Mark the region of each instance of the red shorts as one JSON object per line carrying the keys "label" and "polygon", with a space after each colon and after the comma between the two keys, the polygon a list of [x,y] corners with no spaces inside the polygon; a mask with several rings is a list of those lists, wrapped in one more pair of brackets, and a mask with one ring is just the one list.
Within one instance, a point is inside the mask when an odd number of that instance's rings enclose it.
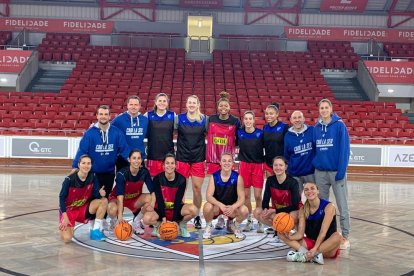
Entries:
{"label": "red shorts", "polygon": [[204,162],[189,163],[185,162],[177,161],[176,164],[176,171],[181,174],[186,178],[188,178],[192,176],[203,178],[205,177],[205,167]]}
{"label": "red shorts", "polygon": [[[167,221],[173,221],[174,209],[165,209],[165,216]],[[182,221],[183,217],[181,214],[181,211],[184,205],[185,204],[181,204],[180,209],[180,214],[178,216],[178,221]],[[156,208],[155,207],[155,211],[158,213]],[[158,218],[161,219],[163,218]]]}
{"label": "red shorts", "polygon": [[[308,251],[309,250],[313,248],[315,244],[316,241],[308,238],[306,237],[303,238],[307,246]],[[339,256],[340,254],[340,249],[338,248],[335,255],[332,257],[329,258],[335,258]]]}
{"label": "red shorts", "polygon": [[268,166],[267,163],[264,163],[264,167],[265,171],[269,173],[270,175],[274,175],[275,174],[273,170],[273,168]]}
{"label": "red shorts", "polygon": [[147,160],[147,167],[150,173],[151,177],[153,177],[160,173],[164,171],[163,165],[163,161],[161,160]]}
{"label": "red shorts", "polygon": [[[129,209],[135,215],[139,213],[140,209],[134,207],[135,204],[139,198],[139,197],[141,194],[139,196],[132,199],[125,199],[124,197],[123,204],[124,209],[125,207]],[[111,194],[108,200],[109,200],[109,202],[117,200],[117,197],[115,196],[111,193]]]}
{"label": "red shorts", "polygon": [[239,169],[239,174],[240,174],[242,178],[244,183],[244,187],[247,188],[253,187],[256,188],[263,189],[264,176],[263,173],[264,173],[263,168],[263,163],[249,163],[241,161],[240,160]]}
{"label": "red shorts", "polygon": [[[223,215],[223,213],[221,209],[219,209],[219,214],[214,216],[213,219],[216,219],[217,218],[221,215]],[[227,217],[229,220],[233,220],[235,218]]]}
{"label": "red shorts", "polygon": [[[90,219],[91,220],[95,219],[95,215],[89,213],[89,207],[90,203],[87,203],[80,207],[79,207],[72,209],[67,209],[66,212],[70,222],[73,228],[75,226],[75,222],[84,223],[88,223]],[[59,222],[62,222],[63,216],[60,210],[59,212]]]}
{"label": "red shorts", "polygon": [[221,168],[220,164],[216,163],[207,163],[207,174],[212,174],[217,171],[221,169]]}

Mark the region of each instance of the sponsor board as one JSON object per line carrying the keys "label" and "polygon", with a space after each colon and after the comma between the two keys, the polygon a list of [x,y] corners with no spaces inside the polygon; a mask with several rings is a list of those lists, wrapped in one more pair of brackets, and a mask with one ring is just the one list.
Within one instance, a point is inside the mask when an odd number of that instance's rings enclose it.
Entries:
{"label": "sponsor board", "polygon": [[378,84],[396,83],[401,84],[414,84],[414,62],[408,62],[386,61],[364,61],[364,62],[375,82]]}
{"label": "sponsor board", "polygon": [[414,167],[414,147],[391,147],[389,148],[388,161],[388,166],[393,167]]}
{"label": "sponsor board", "polygon": [[70,33],[74,32],[79,33],[102,34],[109,34],[113,32],[114,26],[114,21],[84,20],[78,20],[56,19],[28,18],[0,18],[0,29],[8,31],[20,31],[24,29],[29,30],[35,32],[53,32]]}
{"label": "sponsor board", "polygon": [[20,73],[26,64],[28,60],[32,54],[32,51],[20,50],[0,50],[0,72],[5,73]]}
{"label": "sponsor board", "polygon": [[68,140],[48,139],[38,139],[12,138],[11,143],[12,147],[11,156],[14,157],[26,157],[49,158],[57,158],[55,157],[64,158],[68,158]]}
{"label": "sponsor board", "polygon": [[320,11],[325,12],[364,12],[365,9],[367,4],[368,0],[323,0],[320,7]]}
{"label": "sponsor board", "polygon": [[200,8],[213,9],[222,8],[223,6],[223,0],[180,0],[179,2],[179,6],[185,8]]}
{"label": "sponsor board", "polygon": [[408,29],[405,30],[387,29],[359,28],[341,28],[319,27],[302,27],[286,26],[284,28],[287,39],[294,40],[306,40],[329,41],[366,41],[373,40],[383,42],[414,43],[414,30]]}
{"label": "sponsor board", "polygon": [[382,152],[382,148],[378,147],[377,148],[371,147],[357,147],[351,146],[349,165],[358,165],[375,166],[379,166],[383,163],[381,161]]}

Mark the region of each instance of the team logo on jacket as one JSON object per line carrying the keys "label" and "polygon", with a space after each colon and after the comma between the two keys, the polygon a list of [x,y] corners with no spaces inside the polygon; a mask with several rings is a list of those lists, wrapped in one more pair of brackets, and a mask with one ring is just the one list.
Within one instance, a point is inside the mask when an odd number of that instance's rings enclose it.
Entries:
{"label": "team logo on jacket", "polygon": [[203,230],[196,230],[192,224],[188,224],[188,229],[191,237],[187,238],[183,238],[179,236],[174,240],[170,241],[164,241],[156,237],[151,236],[152,228],[146,227],[144,235],[133,235],[128,241],[118,241],[111,232],[104,231],[107,238],[104,242],[95,242],[90,240],[89,235],[89,225],[80,224],[75,228],[74,241],[78,244],[94,250],[120,255],[141,258],[181,261],[199,261],[201,253],[205,261],[223,262],[234,261],[249,261],[268,260],[285,258],[289,248],[284,244],[275,239],[272,234],[256,233],[255,229],[250,232],[246,232],[244,238],[240,239],[236,238],[234,234],[229,234],[224,230],[213,229],[211,239],[202,239],[202,250],[200,253],[199,236],[203,234]]}

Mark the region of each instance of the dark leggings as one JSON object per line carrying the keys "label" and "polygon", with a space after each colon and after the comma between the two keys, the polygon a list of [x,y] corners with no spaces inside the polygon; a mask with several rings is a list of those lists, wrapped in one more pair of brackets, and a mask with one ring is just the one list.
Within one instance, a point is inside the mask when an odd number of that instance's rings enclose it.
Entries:
{"label": "dark leggings", "polygon": [[114,173],[96,173],[96,175],[99,181],[101,188],[103,185],[106,193],[105,197],[108,198],[110,193],[111,193],[114,183],[115,175]]}

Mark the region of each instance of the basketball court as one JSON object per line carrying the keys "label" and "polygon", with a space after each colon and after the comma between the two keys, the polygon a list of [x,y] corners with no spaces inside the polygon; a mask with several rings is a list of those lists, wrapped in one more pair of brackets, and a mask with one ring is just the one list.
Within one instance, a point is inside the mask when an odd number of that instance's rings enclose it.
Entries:
{"label": "basketball court", "polygon": [[[1,167],[0,179],[0,272],[9,275],[66,275],[70,274],[117,275],[128,273],[135,275],[260,275],[272,273],[283,275],[291,274],[336,275],[414,275],[414,192],[413,177],[397,177],[349,175],[349,201],[351,213],[351,251],[342,251],[338,259],[325,261],[325,265],[294,263],[290,263],[285,260],[287,248],[284,244],[275,242],[272,236],[253,232],[247,234],[245,239],[238,240],[224,232],[217,231],[213,232],[213,242],[200,242],[198,233],[189,222],[191,238],[170,242],[164,242],[150,237],[149,231],[142,237],[135,236],[127,242],[119,242],[110,234],[105,242],[93,242],[89,240],[86,226],[81,225],[76,229],[74,242],[65,245],[60,239],[58,232],[58,196],[63,178],[69,170],[51,168],[33,169]],[[191,188],[187,188],[186,199],[191,199]]]}

